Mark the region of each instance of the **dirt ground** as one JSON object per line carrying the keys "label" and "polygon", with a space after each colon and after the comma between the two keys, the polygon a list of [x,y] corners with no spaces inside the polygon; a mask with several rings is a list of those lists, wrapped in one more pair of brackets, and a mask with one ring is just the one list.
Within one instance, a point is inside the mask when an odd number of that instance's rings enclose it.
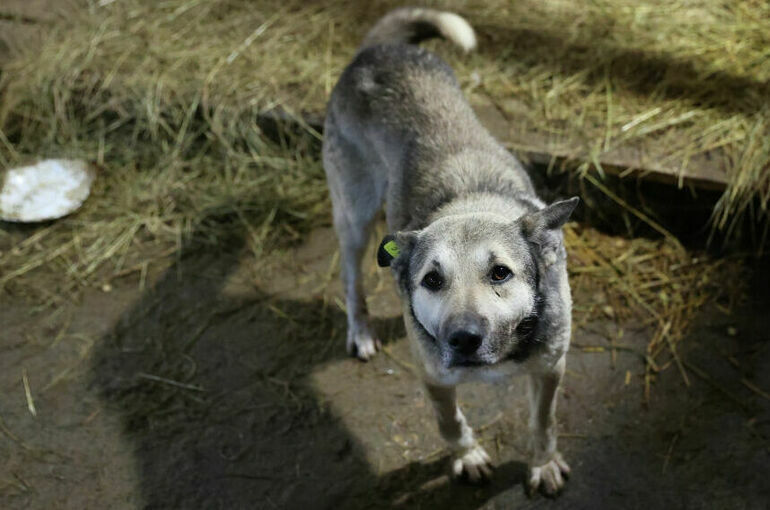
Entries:
{"label": "dirt ground", "polygon": [[[685,346],[689,388],[675,368],[665,369],[654,384],[649,407],[642,402],[642,359],[630,351],[618,351],[614,365],[608,345],[615,323],[597,322],[575,331],[558,412],[561,449],[575,470],[566,490],[556,501],[525,495],[526,409],[522,381],[462,387],[461,404],[497,466],[493,482],[476,488],[448,479],[448,458],[418,380],[414,378],[391,278],[369,265],[370,307],[387,348],[372,362],[364,363],[345,357],[343,316],[333,231],[321,229],[268,270],[255,271],[238,235],[215,251],[192,243],[173,256],[167,270],[143,276],[137,272],[85,293],[71,305],[50,311],[5,300],[0,303],[0,463],[0,508],[10,508],[502,508],[767,508],[770,496],[766,480],[770,459],[770,401],[747,387],[770,388],[767,276],[756,275],[751,300],[731,317],[713,309],[704,310]],[[628,329],[622,344],[642,352],[648,340],[645,329]],[[25,393],[25,377],[36,413],[31,413]]]}

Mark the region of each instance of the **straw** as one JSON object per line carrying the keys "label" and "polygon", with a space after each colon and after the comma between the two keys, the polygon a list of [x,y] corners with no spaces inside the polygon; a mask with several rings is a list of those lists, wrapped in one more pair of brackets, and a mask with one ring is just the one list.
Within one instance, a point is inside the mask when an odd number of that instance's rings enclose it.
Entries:
{"label": "straw", "polygon": [[[95,161],[102,167],[91,196],[80,211],[55,223],[29,227],[1,226],[0,235],[0,292],[49,304],[63,303],[85,287],[110,288],[109,281],[139,272],[142,287],[155,268],[163,267],[182,245],[221,248],[236,233],[243,234],[257,269],[315,227],[329,224],[330,206],[318,149],[320,135],[307,125],[298,130],[281,124],[269,137],[255,122],[260,114],[279,107],[301,122],[303,112],[323,112],[333,82],[353,55],[366,28],[397,2],[305,2],[298,0],[124,0],[93,2],[71,13],[68,21],[47,27],[43,44],[15,57],[4,67],[0,83],[0,164],[7,168],[42,157],[74,157]],[[575,171],[658,232],[663,238],[622,240],[573,224],[565,228],[574,294],[602,296],[601,302],[575,301],[575,327],[610,314],[616,323],[636,321],[651,327],[647,380],[675,354],[699,309],[711,301],[728,310],[740,299],[741,261],[692,254],[648,215],[629,206],[589,169],[605,151],[653,144],[666,159],[684,167],[693,155],[716,148],[727,155],[729,186],[714,212],[714,227],[733,233],[744,216],[765,224],[770,196],[768,96],[770,73],[770,4],[759,0],[678,2],[647,0],[631,4],[608,0],[587,3],[495,0],[483,3],[447,2],[439,5],[467,16],[479,34],[479,51],[467,56],[441,41],[426,44],[449,61],[470,98],[491,97],[513,123],[564,140],[575,152]],[[674,360],[684,378],[686,365]]]}

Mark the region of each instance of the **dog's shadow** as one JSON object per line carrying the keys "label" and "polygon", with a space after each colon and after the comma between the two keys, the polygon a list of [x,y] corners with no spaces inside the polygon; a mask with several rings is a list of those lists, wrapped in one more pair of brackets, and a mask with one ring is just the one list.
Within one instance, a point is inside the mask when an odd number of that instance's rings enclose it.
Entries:
{"label": "dog's shadow", "polygon": [[494,470],[494,476],[489,480],[480,484],[472,485],[461,480],[457,481],[451,480],[448,471],[450,459],[448,455],[428,463],[413,462],[385,476],[378,480],[378,501],[387,502],[393,507],[414,508],[478,508],[497,495],[508,490],[524,490],[527,470],[526,466],[523,462],[512,461],[496,466]]}
{"label": "dog's shadow", "polygon": [[[176,261],[120,320],[96,348],[92,380],[109,409],[119,415],[125,437],[133,445],[141,483],[138,505],[148,508],[350,508],[412,505],[423,500],[436,507],[470,508],[523,480],[524,465],[510,464],[499,466],[496,481],[480,488],[448,483],[448,459],[410,464],[378,477],[365,459],[363,447],[313,388],[308,374],[321,365],[348,359],[344,348],[345,314],[320,299],[288,300],[253,291],[240,297],[224,292],[226,283],[238,265],[244,239],[239,231],[216,249],[193,240],[182,249]],[[373,325],[385,342],[405,335],[401,317],[377,320]]]}

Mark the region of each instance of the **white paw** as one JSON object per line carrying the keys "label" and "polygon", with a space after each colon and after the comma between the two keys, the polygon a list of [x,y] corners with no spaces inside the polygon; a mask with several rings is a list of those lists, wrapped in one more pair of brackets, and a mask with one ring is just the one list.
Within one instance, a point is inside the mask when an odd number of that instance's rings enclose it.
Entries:
{"label": "white paw", "polygon": [[568,465],[557,451],[550,461],[540,466],[530,466],[529,471],[529,491],[531,495],[540,488],[546,495],[551,496],[556,495],[564,486],[566,482],[566,476],[570,473],[570,469]]}
{"label": "white paw", "polygon": [[483,479],[489,479],[492,474],[492,466],[490,457],[480,445],[474,443],[474,445],[458,453],[453,461],[452,470],[455,477],[467,476],[467,479],[472,482],[477,482]]}
{"label": "white paw", "polygon": [[347,340],[347,350],[350,355],[358,358],[363,361],[366,361],[373,357],[381,347],[380,341],[374,338],[372,334],[367,330],[361,330],[354,333],[349,332]]}

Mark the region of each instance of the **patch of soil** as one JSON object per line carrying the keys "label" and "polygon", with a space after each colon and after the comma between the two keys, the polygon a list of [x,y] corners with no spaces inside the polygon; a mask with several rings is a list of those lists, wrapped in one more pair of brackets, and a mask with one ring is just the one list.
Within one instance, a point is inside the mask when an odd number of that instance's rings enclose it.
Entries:
{"label": "patch of soil", "polygon": [[[0,507],[5,508],[450,508],[765,508],[770,496],[764,477],[770,464],[770,401],[748,387],[770,388],[767,299],[761,292],[733,316],[706,309],[685,345],[689,388],[674,365],[659,373],[648,407],[642,400],[643,360],[632,351],[617,351],[613,363],[608,338],[615,337],[617,325],[609,321],[589,324],[574,333],[572,348],[559,405],[560,447],[575,471],[564,494],[554,502],[525,496],[526,405],[523,380],[515,379],[496,385],[467,385],[460,390],[461,405],[497,466],[495,479],[478,488],[449,481],[447,454],[418,380],[413,375],[398,304],[389,275],[370,264],[366,280],[376,327],[387,348],[370,363],[361,363],[344,355],[345,322],[336,267],[336,242],[332,230],[320,229],[269,268],[255,268],[239,237],[215,250],[193,243],[185,247],[168,270],[149,276],[143,290],[137,274],[113,282],[109,292],[93,288],[67,307],[43,311],[3,298],[0,304],[0,419]],[[622,344],[643,353],[648,332],[643,329],[626,329]],[[23,381],[26,376],[36,415],[30,412]]]}

